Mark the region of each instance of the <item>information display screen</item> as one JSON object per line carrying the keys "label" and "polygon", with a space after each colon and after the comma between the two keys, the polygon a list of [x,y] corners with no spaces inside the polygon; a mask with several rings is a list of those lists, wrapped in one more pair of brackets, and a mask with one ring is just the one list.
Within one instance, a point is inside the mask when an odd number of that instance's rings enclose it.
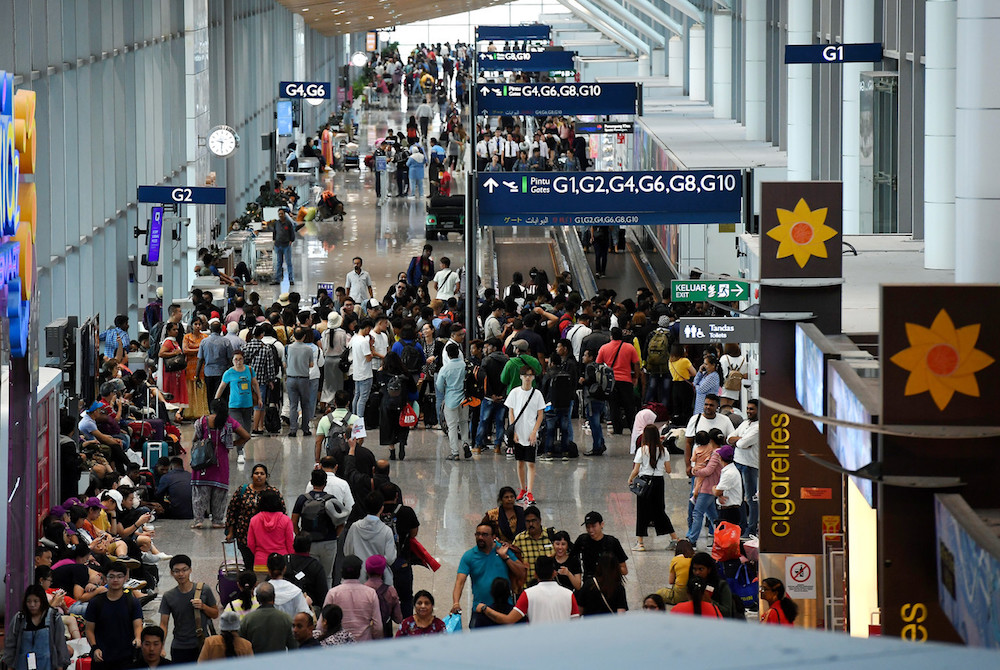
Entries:
{"label": "information display screen", "polygon": [[293,127],[292,118],[292,104],[291,100],[279,100],[277,103],[277,128],[279,136],[291,136]]}
{"label": "information display screen", "polygon": [[[808,335],[801,326],[797,324],[795,338],[795,384],[796,398],[804,410],[812,414],[820,416],[824,416],[825,385],[825,357],[819,346]],[[814,420],[814,425],[822,433],[824,429],[824,423]]]}
{"label": "information display screen", "polygon": [[[827,439],[829,445],[842,467],[852,470],[857,470],[871,463],[873,459],[873,434],[868,430],[843,426],[829,425]],[[830,391],[830,415],[839,420],[861,424],[870,424],[872,420],[871,414],[866,410],[862,402],[850,388],[832,365],[829,369]],[[851,476],[851,479],[862,493],[869,506],[874,507],[872,480]]]}
{"label": "information display screen", "polygon": [[162,234],[162,224],[164,207],[152,207],[150,226],[148,238],[148,248],[146,256],[146,262],[149,266],[158,264],[160,257]]}

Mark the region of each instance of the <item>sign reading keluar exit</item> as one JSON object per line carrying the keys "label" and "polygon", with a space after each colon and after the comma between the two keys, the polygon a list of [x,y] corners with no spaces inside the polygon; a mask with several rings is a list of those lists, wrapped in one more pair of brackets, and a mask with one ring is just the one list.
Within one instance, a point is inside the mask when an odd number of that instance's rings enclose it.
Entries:
{"label": "sign reading keluar exit", "polygon": [[708,300],[731,301],[738,301],[747,300],[750,294],[749,283],[735,280],[713,280],[709,281],[697,280],[671,280],[671,286],[672,302],[700,302]]}

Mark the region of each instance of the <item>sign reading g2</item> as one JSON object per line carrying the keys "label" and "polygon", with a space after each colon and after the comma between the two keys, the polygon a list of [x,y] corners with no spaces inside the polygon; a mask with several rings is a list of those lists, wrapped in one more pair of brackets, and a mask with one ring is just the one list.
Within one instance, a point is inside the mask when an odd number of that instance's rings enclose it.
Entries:
{"label": "sign reading g2", "polygon": [[168,203],[189,204],[203,204],[222,205],[226,203],[226,189],[222,187],[163,186],[139,186],[137,190],[137,201],[143,203],[164,204]]}
{"label": "sign reading g2", "polygon": [[331,96],[331,90],[329,82],[300,82],[291,81],[287,82],[280,82],[279,89],[279,98],[296,98],[329,99]]}
{"label": "sign reading g2", "polygon": [[12,74],[0,71],[0,307],[0,319],[5,315],[9,322],[11,356],[18,358],[27,357],[31,299],[34,293],[34,241],[37,206],[35,184],[20,182],[21,173],[32,174],[35,170],[35,93],[31,91],[18,91],[15,97]]}

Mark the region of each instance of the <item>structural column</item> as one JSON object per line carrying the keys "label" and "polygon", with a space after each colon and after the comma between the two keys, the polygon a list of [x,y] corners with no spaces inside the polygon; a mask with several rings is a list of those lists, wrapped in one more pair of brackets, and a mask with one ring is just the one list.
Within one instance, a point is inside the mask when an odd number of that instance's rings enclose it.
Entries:
{"label": "structural column", "polygon": [[733,116],[732,103],[732,13],[727,10],[717,10],[713,16],[713,46],[712,50],[713,68],[713,118],[729,119]]}
{"label": "structural column", "polygon": [[[812,65],[791,65],[785,66],[787,74],[787,138],[788,180],[793,181],[807,181],[812,179]],[[808,45],[813,43],[812,28],[812,2],[790,2],[788,6],[788,44],[797,45]]]}
{"label": "structural column", "polygon": [[[871,69],[868,63],[846,63],[842,66],[842,162],[841,171],[843,186],[843,234],[860,234],[860,72]],[[874,40],[874,0],[844,0],[844,43],[867,43]]]}
{"label": "structural column", "polygon": [[925,82],[924,105],[925,109],[924,170],[924,264],[926,269],[955,269],[955,181],[950,177],[955,174],[956,41],[956,0],[928,0],[925,5]]}
{"label": "structural column", "polygon": [[[184,14],[185,84],[185,106],[186,128],[185,144],[187,165],[179,178],[181,183],[192,186],[205,186],[209,170],[209,157],[207,147],[202,145],[210,128],[210,93],[208,41],[208,0],[185,0]],[[187,296],[186,282],[193,276],[194,258],[198,248],[211,242],[210,227],[215,207],[206,205],[181,205],[180,216],[191,218],[190,224],[182,229],[182,240],[173,257],[168,254],[160,262],[174,264],[173,280],[170,286],[164,286],[164,303]],[[234,196],[227,191],[228,198]]]}
{"label": "structural column", "polygon": [[689,98],[694,101],[706,101],[706,39],[704,26],[697,24],[690,27],[689,38],[689,47],[690,69]]}
{"label": "structural column", "polygon": [[669,60],[668,75],[669,86],[683,87],[684,79],[684,46],[682,38],[675,35],[669,39],[668,56]]}
{"label": "structural column", "polygon": [[745,91],[746,103],[745,122],[748,140],[764,141],[766,137],[766,2],[750,2],[745,4]]}
{"label": "structural column", "polygon": [[[997,251],[1000,247],[1000,230],[996,223],[1000,218],[1000,183],[995,176],[1000,173],[1000,89],[996,85],[995,67],[1000,60],[1000,3],[960,0],[957,9],[955,215],[956,242],[955,249],[956,282],[1000,283],[1000,265],[997,261]],[[948,174],[940,173],[940,178],[948,178]]]}

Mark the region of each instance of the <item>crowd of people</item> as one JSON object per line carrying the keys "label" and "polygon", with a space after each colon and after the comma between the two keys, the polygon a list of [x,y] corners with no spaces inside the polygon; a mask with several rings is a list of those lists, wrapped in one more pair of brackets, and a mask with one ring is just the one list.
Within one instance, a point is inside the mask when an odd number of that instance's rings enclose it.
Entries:
{"label": "crowd of people", "polygon": [[[156,667],[171,662],[190,662],[276,651],[446,632],[448,617],[461,616],[471,628],[627,612],[628,555],[619,539],[605,533],[602,512],[589,511],[576,538],[541,514],[536,463],[604,455],[606,434],[627,435],[632,461],[622,476],[637,495],[634,551],[646,551],[650,527],[675,552],[661,589],[642,598],[641,609],[726,618],[746,617],[717,561],[698,548],[705,522],[729,521],[747,538],[757,533],[757,401],[740,402],[750,365],[738,345],[681,345],[678,318],[714,309],[702,304],[675,303],[642,287],[626,298],[605,289],[588,301],[575,291],[569,272],[550,280],[544,270],[517,272],[503,288],[465,286],[465,270],[427,244],[381,297],[360,256],[332,291],[320,290],[313,303],[291,290],[268,305],[243,272],[223,276],[207,253],[201,266],[227,288],[225,300],[195,289],[189,313],[155,300],[146,311],[145,332],[132,338],[125,316],[103,333],[99,397],[60,424],[61,505],[50,509],[36,553],[34,584],[24,593],[22,612],[9,626],[4,662],[19,669],[65,668],[71,657],[61,639],[86,639],[93,668]],[[443,430],[452,464],[495,458],[513,461],[508,481],[474,530],[474,544],[461,557],[450,601],[436,607],[434,593],[414,589],[413,567],[435,563],[418,540],[419,512],[403,503],[403,491],[392,478],[393,462],[428,458],[408,445],[411,430]],[[396,169],[397,196],[424,179],[411,171],[427,151],[440,168],[435,189],[444,190],[440,174],[460,165],[467,140],[454,90],[468,63],[468,47],[446,44],[416,49],[405,64],[393,56],[373,61],[379,80],[426,97],[405,132],[391,133],[379,148],[405,175]],[[512,118],[491,132],[477,128],[476,158],[483,170],[587,169],[585,153],[567,120],[553,117],[528,141]],[[224,590],[192,580],[192,559],[184,553],[168,554],[156,545],[156,517],[189,519],[192,531],[215,531],[236,549],[243,569]],[[251,464],[248,482],[231,478],[231,459],[243,467],[252,440],[283,433],[315,456],[312,470],[301,473],[302,493],[277,490],[265,463]],[[665,511],[671,450],[682,457],[691,486],[684,537]],[[791,625],[798,611],[778,579],[761,581],[760,597],[770,605],[765,622]],[[287,255],[275,267],[294,284],[289,250],[300,226],[286,210],[279,215]],[[426,111],[439,88],[445,89],[441,139],[430,137]],[[142,607],[159,597],[159,625],[146,625]],[[476,321],[472,339],[461,316],[472,299]],[[588,232],[591,245],[613,246],[600,230]],[[129,368],[127,352],[143,353],[143,369]],[[169,590],[159,582],[161,565],[176,583]],[[181,445],[184,424],[193,432],[186,450]]]}

